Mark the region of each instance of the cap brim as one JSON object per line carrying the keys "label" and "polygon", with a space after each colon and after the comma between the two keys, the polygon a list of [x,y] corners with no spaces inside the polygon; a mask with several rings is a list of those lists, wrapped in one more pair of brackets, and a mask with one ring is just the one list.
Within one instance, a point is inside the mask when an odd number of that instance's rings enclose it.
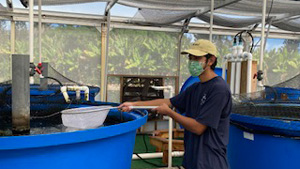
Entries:
{"label": "cap brim", "polygon": [[197,50],[191,49],[187,49],[189,50],[185,50],[180,53],[183,54],[190,54],[196,56],[203,56],[208,54],[208,53]]}

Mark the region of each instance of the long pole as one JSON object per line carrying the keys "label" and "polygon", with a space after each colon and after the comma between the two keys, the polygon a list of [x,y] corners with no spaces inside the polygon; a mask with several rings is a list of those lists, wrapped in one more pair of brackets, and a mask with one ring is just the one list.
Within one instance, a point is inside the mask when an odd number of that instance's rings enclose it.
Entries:
{"label": "long pole", "polygon": [[42,13],[41,15],[42,11],[41,7],[42,3],[41,0],[39,0],[38,3],[38,8],[39,6],[38,11],[39,12],[38,19],[38,25],[39,39],[38,38],[39,46],[39,63],[42,63]]}
{"label": "long pole", "polygon": [[[34,57],[33,59],[34,55],[34,25],[33,16],[34,18],[33,11],[33,0],[29,0],[29,49],[30,63],[33,63]],[[34,82],[34,80],[33,76],[30,76],[30,84],[33,84]]]}
{"label": "long pole", "polygon": [[213,29],[213,21],[214,15],[213,17],[214,13],[214,0],[211,0],[211,4],[210,15],[210,26],[209,33],[210,31],[209,40],[212,41]]}
{"label": "long pole", "polygon": [[33,0],[29,0],[29,48],[30,62],[33,63],[34,49],[34,25],[33,16],[34,18],[33,11]]}
{"label": "long pole", "polygon": [[106,47],[107,43],[106,45],[107,39],[106,41],[107,35],[107,31],[106,27],[107,27],[106,23],[102,23],[101,26],[101,101],[105,101],[106,97],[105,98],[106,94],[106,91],[105,93],[106,87],[105,83],[106,84],[105,80],[106,74],[105,72],[106,68],[105,69],[106,65]]}
{"label": "long pole", "polygon": [[[266,8],[267,0],[263,0],[262,15],[261,30],[261,34],[260,51],[260,55],[259,66],[259,70],[263,71],[263,65],[264,51],[265,35],[265,22],[266,12]],[[258,81],[258,89],[261,90],[263,86],[262,80],[260,81]]]}

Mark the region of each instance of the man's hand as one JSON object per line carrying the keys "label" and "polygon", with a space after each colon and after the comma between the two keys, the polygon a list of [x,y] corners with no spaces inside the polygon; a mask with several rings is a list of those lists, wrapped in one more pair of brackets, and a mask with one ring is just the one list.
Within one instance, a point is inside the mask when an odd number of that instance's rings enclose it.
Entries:
{"label": "man's hand", "polygon": [[172,113],[172,109],[166,104],[164,103],[158,107],[152,110],[154,110],[158,112],[158,113],[164,115],[168,115],[168,116]]}
{"label": "man's hand", "polygon": [[125,102],[117,107],[119,108],[117,109],[120,109],[124,112],[130,112],[131,110],[130,106],[134,106],[134,103],[132,102]]}

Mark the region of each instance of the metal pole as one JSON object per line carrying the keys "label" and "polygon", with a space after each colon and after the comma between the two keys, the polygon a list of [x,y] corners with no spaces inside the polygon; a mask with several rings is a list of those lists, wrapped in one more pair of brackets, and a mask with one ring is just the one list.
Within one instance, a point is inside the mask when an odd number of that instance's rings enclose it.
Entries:
{"label": "metal pole", "polygon": [[33,63],[34,49],[34,27],[33,16],[34,18],[33,11],[33,0],[29,0],[29,48],[30,62]]}
{"label": "metal pole", "polygon": [[110,21],[110,9],[116,4],[117,0],[114,0],[114,1],[107,3],[105,11],[105,18],[106,22],[101,24],[101,93],[100,91],[102,101],[106,101],[107,99],[107,69],[108,71],[107,62],[109,46],[109,39]]}
{"label": "metal pole", "polygon": [[[263,0],[262,15],[261,31],[261,35],[260,50],[260,55],[259,66],[259,70],[263,71],[263,63],[264,51],[265,35],[265,22],[266,12],[266,8],[267,0]],[[261,90],[263,86],[263,85],[262,81],[258,81],[258,89]]]}
{"label": "metal pole", "polygon": [[[181,79],[180,72],[181,56],[181,51],[182,39],[183,33],[180,33],[178,41],[177,48],[178,49],[177,52],[177,68],[178,84],[178,88],[180,88]],[[178,89],[177,89],[178,91],[180,90]]]}
{"label": "metal pole", "polygon": [[15,52],[15,22],[12,18],[11,25],[11,38],[10,36],[11,40],[10,38],[11,42],[11,54],[14,54]]}
{"label": "metal pole", "polygon": [[12,57],[12,131],[14,135],[27,134],[31,133],[30,132],[30,95],[29,74],[29,55],[17,55],[13,54]]}
{"label": "metal pole", "polygon": [[[183,26],[180,33],[178,38],[177,53],[177,75],[179,79],[178,80],[178,88],[180,88],[181,84],[180,86],[181,78],[180,73],[181,57],[181,50],[182,40],[184,33],[187,33],[188,31],[188,26],[190,22],[191,18],[189,18],[185,20],[183,24]],[[179,92],[179,89],[175,89],[178,90]]]}
{"label": "metal pole", "polygon": [[108,26],[104,23],[102,23],[101,26],[101,93],[101,101],[105,101],[106,100],[105,95],[106,97],[106,84],[105,80],[106,74],[105,72],[106,68],[106,49],[107,35],[107,31],[106,26]]}
{"label": "metal pole", "polygon": [[41,0],[39,0],[38,3],[38,13],[39,11],[38,20],[38,27],[39,37],[38,41],[39,45],[39,63],[42,63],[42,39],[41,41],[42,37],[42,8],[41,10],[42,6],[41,8],[42,3]]}
{"label": "metal pole", "polygon": [[214,13],[214,0],[211,0],[211,4],[210,15],[210,25],[209,32],[210,30],[209,40],[212,41],[213,27],[213,21],[214,15],[213,17]]}
{"label": "metal pole", "polygon": [[[29,0],[29,51],[30,59],[30,63],[33,63],[34,51],[34,23],[33,19],[34,15],[33,14],[33,0]],[[33,84],[34,83],[34,79],[31,75],[30,80],[30,84]]]}

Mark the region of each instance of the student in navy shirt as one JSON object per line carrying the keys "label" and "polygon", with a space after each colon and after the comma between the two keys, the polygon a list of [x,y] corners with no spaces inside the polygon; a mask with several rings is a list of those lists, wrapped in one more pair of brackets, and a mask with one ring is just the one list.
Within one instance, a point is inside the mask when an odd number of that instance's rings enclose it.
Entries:
{"label": "student in navy shirt", "polygon": [[[198,76],[201,82],[194,84],[178,95],[170,99],[160,99],[149,101],[127,102],[124,103],[119,106],[124,111],[130,111],[129,106],[160,106],[156,109],[158,113],[169,116],[179,123],[185,128],[184,137],[184,145],[185,151],[183,165],[186,169],[228,169],[227,156],[227,146],[229,138],[229,118],[232,106],[231,95],[228,85],[223,79],[214,73],[214,69],[217,63],[217,57],[216,59],[217,50],[214,44],[207,40],[202,40],[195,41],[190,49],[182,52],[182,54],[188,54],[189,60],[189,70],[192,76]],[[186,117],[172,110],[169,106],[173,106],[181,112],[186,112]]]}

